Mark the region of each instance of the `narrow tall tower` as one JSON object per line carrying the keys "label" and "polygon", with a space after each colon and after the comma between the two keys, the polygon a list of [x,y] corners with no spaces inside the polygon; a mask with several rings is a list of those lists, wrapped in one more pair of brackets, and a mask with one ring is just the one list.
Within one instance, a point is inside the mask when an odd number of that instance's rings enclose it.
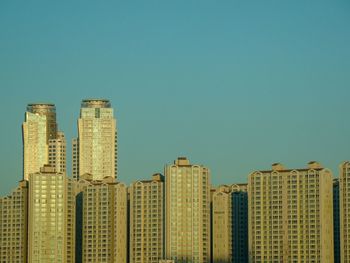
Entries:
{"label": "narrow tall tower", "polygon": [[23,145],[23,177],[25,180],[29,180],[29,175],[40,171],[40,168],[49,163],[49,150],[48,152],[50,141],[52,144],[57,137],[56,109],[54,104],[42,103],[36,103],[34,104],[28,104],[25,114],[25,120],[22,125]]}
{"label": "narrow tall tower", "polygon": [[205,263],[210,261],[210,183],[210,174],[209,169],[201,165],[192,165],[187,158],[180,157],[171,165],[166,165],[165,170],[166,200],[166,257],[180,263],[188,262],[197,263]]}
{"label": "narrow tall tower", "polygon": [[346,161],[341,164],[340,167],[339,193],[339,198],[340,220],[340,246],[341,262],[350,262],[350,162]]}
{"label": "narrow tall tower", "polygon": [[152,180],[146,180],[134,182],[129,188],[130,194],[130,263],[159,263],[159,260],[164,259],[164,239],[165,235],[164,230],[164,178],[162,174],[156,174],[152,176]]}
{"label": "narrow tall tower", "polygon": [[79,176],[86,174],[90,174],[92,180],[101,180],[106,177],[111,177],[116,178],[117,174],[117,146],[117,134],[116,119],[114,118],[113,109],[109,101],[104,99],[87,99],[82,101],[80,113],[80,117],[78,120],[78,138],[73,140],[73,165],[77,170],[73,172],[73,177],[79,180]]}

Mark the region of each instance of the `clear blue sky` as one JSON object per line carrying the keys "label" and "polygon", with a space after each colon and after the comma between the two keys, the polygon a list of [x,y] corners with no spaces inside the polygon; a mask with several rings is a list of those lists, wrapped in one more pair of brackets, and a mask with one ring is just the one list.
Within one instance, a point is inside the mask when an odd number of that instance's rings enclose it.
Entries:
{"label": "clear blue sky", "polygon": [[60,129],[66,133],[70,158],[70,139],[77,134],[76,120],[79,114],[80,103],[83,98],[101,97],[110,99],[116,111],[119,133],[119,179],[127,183],[140,179],[149,178],[153,172],[162,172],[165,164],[171,162],[178,156],[187,156],[192,162],[206,165],[211,169],[213,184],[247,182],[247,175],[253,170],[269,168],[272,162],[281,162],[291,168],[304,167],[309,160],[317,160],[338,175],[338,163],[350,159],[350,4],[349,0],[287,1],[191,1],[28,1],[2,0],[0,4],[0,86],[1,90],[0,119],[1,123],[0,138],[0,194],[4,195],[10,192],[22,177],[22,150],[21,127],[27,103],[46,101],[56,104]]}

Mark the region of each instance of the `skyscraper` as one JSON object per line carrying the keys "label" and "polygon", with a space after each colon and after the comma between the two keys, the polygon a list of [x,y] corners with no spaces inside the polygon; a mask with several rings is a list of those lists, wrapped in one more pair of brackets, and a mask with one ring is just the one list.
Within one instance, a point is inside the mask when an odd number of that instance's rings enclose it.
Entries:
{"label": "skyscraper", "polygon": [[165,217],[164,204],[165,200],[164,189],[164,177],[160,174],[156,174],[152,176],[152,180],[137,181],[130,186],[130,263],[157,263],[164,258],[165,252]]}
{"label": "skyscraper", "polygon": [[336,178],[333,181],[333,214],[334,244],[334,263],[339,263],[341,262],[340,243],[340,215],[339,194],[339,180],[340,179]]}
{"label": "skyscraper", "polygon": [[230,186],[231,194],[230,192],[231,197],[232,209],[232,263],[247,263],[248,261],[248,207],[248,191],[247,184],[234,184]]}
{"label": "skyscraper", "polygon": [[49,163],[49,142],[56,139],[57,137],[56,109],[54,104],[40,103],[28,104],[26,113],[25,114],[25,120],[22,125],[23,145],[23,177],[25,180],[29,180],[29,174],[35,173],[40,171],[40,168]]}
{"label": "skyscraper", "polygon": [[109,177],[101,181],[87,181],[86,185],[82,193],[83,205],[82,234],[82,262],[108,262],[127,263],[127,187],[121,183],[115,183],[113,177]]}
{"label": "skyscraper", "polygon": [[165,170],[166,200],[166,258],[174,260],[179,263],[184,262],[202,263],[210,261],[210,174],[209,169],[201,165],[192,165],[186,157],[180,157],[171,165],[166,165]]}
{"label": "skyscraper", "polygon": [[248,205],[247,184],[235,184],[231,185],[222,185],[213,190],[212,201],[212,262],[226,262],[243,263],[248,262]]}
{"label": "skyscraper", "polygon": [[0,262],[27,263],[27,217],[28,209],[27,205],[28,197],[28,186],[27,181],[23,180],[15,190],[9,195],[0,199]]}
{"label": "skyscraper", "polygon": [[116,178],[117,174],[117,134],[116,119],[114,118],[113,109],[109,101],[104,99],[87,99],[82,101],[80,113],[80,117],[78,121],[78,138],[73,140],[73,177],[76,178],[85,174],[91,174],[93,180],[101,180],[106,177],[111,177]]}
{"label": "skyscraper", "polygon": [[212,199],[212,262],[219,263],[232,263],[232,204],[229,186],[224,185],[219,187],[213,192]]}
{"label": "skyscraper", "polygon": [[49,142],[49,154],[48,152],[49,160],[49,165],[55,168],[55,171],[59,173],[59,172],[66,173],[66,142],[65,137],[63,132],[58,131],[55,139],[50,139]]}
{"label": "skyscraper", "polygon": [[51,262],[74,262],[74,243],[72,243],[72,233],[67,233],[75,231],[72,220],[69,220],[69,209],[72,205],[67,202],[76,200],[68,196],[74,194],[68,187],[68,179],[64,173],[57,173],[54,167],[47,165],[41,168],[41,171],[30,175],[29,178],[28,235],[29,235],[28,242],[28,263]]}
{"label": "skyscraper", "polygon": [[280,164],[274,164],[271,170],[254,172],[250,174],[248,183],[249,195],[249,262],[309,262],[332,263],[334,259],[333,250],[333,214],[332,173],[316,162],[310,162],[307,169],[286,169]]}
{"label": "skyscraper", "polygon": [[339,192],[340,212],[340,244],[341,262],[350,262],[350,162],[343,162],[340,166]]}

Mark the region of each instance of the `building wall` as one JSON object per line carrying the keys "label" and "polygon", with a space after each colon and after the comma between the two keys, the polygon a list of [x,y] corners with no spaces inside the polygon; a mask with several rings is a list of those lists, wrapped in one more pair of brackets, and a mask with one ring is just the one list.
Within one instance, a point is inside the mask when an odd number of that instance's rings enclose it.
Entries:
{"label": "building wall", "polygon": [[231,185],[223,185],[213,189],[212,200],[212,262],[232,262],[243,263],[248,262],[248,201],[247,184],[235,184]]}
{"label": "building wall", "polygon": [[53,262],[72,262],[67,259],[67,251],[72,249],[67,249],[67,216],[68,212],[67,197],[67,179],[64,173],[56,173],[53,167],[45,166],[41,171],[30,175],[29,182],[29,215],[28,219],[29,223],[28,235],[29,233],[28,263]]}
{"label": "building wall", "polygon": [[160,259],[164,259],[164,250],[165,236],[164,229],[165,225],[164,208],[164,203],[165,199],[164,192],[164,178],[162,175],[158,174],[153,176],[152,180],[135,182],[130,187],[130,263],[158,263]]}
{"label": "building wall", "polygon": [[333,220],[334,250],[334,263],[339,263],[341,262],[340,253],[340,220],[339,199],[339,179],[334,179],[333,182]]}
{"label": "building wall", "polygon": [[27,216],[28,186],[26,181],[21,181],[18,187],[8,196],[0,198],[0,262],[25,263],[27,262]]}
{"label": "building wall", "polygon": [[310,162],[307,169],[288,170],[278,164],[273,165],[273,169],[269,171],[260,171],[249,174],[249,262],[325,262],[333,262],[334,258],[333,251],[333,232],[332,173],[315,162]]}
{"label": "building wall", "polygon": [[73,179],[78,180],[79,180],[79,145],[78,138],[74,138],[72,141],[72,175]]}
{"label": "building wall", "polygon": [[225,190],[217,189],[215,193],[213,194],[212,199],[212,256],[213,262],[218,263],[227,263],[232,262],[232,203],[231,196],[229,188]]}
{"label": "building wall", "polygon": [[23,151],[23,179],[28,180],[29,174],[39,172],[41,167],[48,163],[48,145],[50,139],[56,139],[57,130],[56,115],[56,110],[54,104],[28,104],[25,116],[25,120],[22,125]]}
{"label": "building wall", "polygon": [[83,223],[82,258],[82,262],[127,262],[127,187],[123,184],[103,181],[97,182],[88,183],[83,191]]}
{"label": "building wall", "polygon": [[340,231],[341,235],[340,239],[341,255],[341,262],[350,262],[350,162],[345,162],[340,165],[340,177],[339,182],[340,200]]}
{"label": "building wall", "polygon": [[209,262],[211,254],[210,251],[210,174],[208,168],[200,165],[191,165],[189,161],[185,158],[178,158],[173,165],[166,165],[165,170],[166,198],[166,258],[175,260],[175,262],[191,262],[196,263]]}
{"label": "building wall", "polygon": [[230,198],[231,196],[232,226],[232,263],[248,263],[248,200],[247,185],[245,184],[243,185],[233,185],[229,188],[231,188]]}
{"label": "building wall", "polygon": [[78,122],[78,131],[79,135],[78,139],[79,147],[78,145],[79,153],[78,155],[79,159],[79,176],[86,174],[91,174],[93,180],[101,180],[106,177],[111,177],[116,178],[117,169],[116,162],[117,158],[116,153],[116,135],[117,129],[116,124],[116,120],[113,115],[113,107],[112,109],[108,100],[83,100],[80,115]]}
{"label": "building wall", "polygon": [[66,173],[66,142],[65,137],[63,132],[57,132],[57,138],[55,139],[51,139],[49,140],[48,153],[48,164],[55,168],[56,172],[59,172]]}

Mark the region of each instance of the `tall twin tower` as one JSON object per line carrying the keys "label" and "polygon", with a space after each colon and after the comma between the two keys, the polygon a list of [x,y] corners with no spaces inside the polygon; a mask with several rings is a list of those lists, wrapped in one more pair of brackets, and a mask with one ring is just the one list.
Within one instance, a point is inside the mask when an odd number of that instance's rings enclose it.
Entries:
{"label": "tall twin tower", "polygon": [[[107,177],[117,178],[117,126],[113,111],[109,100],[101,99],[87,99],[82,101],[81,105],[80,116],[78,120],[78,138],[73,139],[72,146],[73,150],[72,165],[72,175],[74,179],[84,178],[92,180],[101,180]],[[56,119],[56,109],[54,104],[42,103],[36,103],[27,105],[27,110],[25,114],[25,120],[22,125],[23,137],[23,179],[28,181],[31,174],[39,172],[42,167],[47,166],[54,167],[56,172],[61,173],[66,173],[66,142],[64,133],[58,130],[58,125]]]}

